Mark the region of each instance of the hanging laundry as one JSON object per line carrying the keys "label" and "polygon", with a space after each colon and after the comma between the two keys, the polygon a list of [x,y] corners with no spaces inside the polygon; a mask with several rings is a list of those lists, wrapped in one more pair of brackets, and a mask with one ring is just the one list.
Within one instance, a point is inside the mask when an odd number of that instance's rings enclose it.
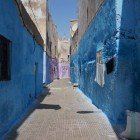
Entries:
{"label": "hanging laundry", "polygon": [[105,69],[105,64],[101,64],[97,63],[96,66],[96,76],[95,80],[102,88],[104,86],[105,82],[105,73],[106,67]]}

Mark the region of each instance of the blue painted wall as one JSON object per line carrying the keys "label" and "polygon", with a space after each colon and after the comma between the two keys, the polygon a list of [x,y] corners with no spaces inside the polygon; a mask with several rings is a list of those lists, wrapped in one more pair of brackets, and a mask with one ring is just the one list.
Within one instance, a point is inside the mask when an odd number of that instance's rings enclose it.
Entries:
{"label": "blue painted wall", "polygon": [[135,94],[135,101],[134,99],[135,106],[135,110],[140,112],[140,1],[136,0],[135,3],[134,7],[135,9],[134,8],[135,20],[135,37],[136,43],[135,41],[136,46],[135,44],[134,54],[135,58],[134,56],[134,65],[133,65],[135,70],[134,79],[134,83],[135,83],[133,87],[133,90]]}
{"label": "blue painted wall", "polygon": [[[0,81],[0,136],[6,132],[19,117],[21,117],[23,113],[35,99],[36,96],[40,95],[42,91],[43,65],[43,48],[36,43],[31,35],[23,25],[19,12],[14,0],[0,0],[0,34],[4,36],[9,39],[12,43],[11,44],[11,79],[10,81],[6,81],[4,82]],[[34,68],[35,62],[37,66],[36,77],[35,76]],[[35,84],[35,80],[36,78],[36,82]]]}
{"label": "blue painted wall", "polygon": [[[83,36],[79,44],[78,52],[77,53],[77,58],[74,53],[71,58],[72,65],[74,61],[77,61],[78,56],[78,68],[80,73],[78,77],[79,77],[79,88],[90,98],[91,98],[94,104],[105,112],[113,125],[117,126],[126,124],[126,110],[140,111],[140,62],[140,28],[140,0],[106,0],[96,16],[89,26],[87,30]],[[103,62],[106,63],[110,58],[115,57],[115,66],[114,71],[110,75],[105,74],[105,85],[103,88],[95,82],[96,68],[96,50],[102,46],[103,48]],[[74,77],[76,77],[74,72],[71,71],[71,81],[75,83]]]}
{"label": "blue painted wall", "polygon": [[78,55],[76,51],[72,56],[71,54],[70,63],[70,79],[72,83],[78,83],[78,78],[79,74],[78,71],[79,73],[78,64]]}
{"label": "blue painted wall", "polygon": [[46,53],[46,84],[50,84],[52,82],[51,75],[51,59]]}

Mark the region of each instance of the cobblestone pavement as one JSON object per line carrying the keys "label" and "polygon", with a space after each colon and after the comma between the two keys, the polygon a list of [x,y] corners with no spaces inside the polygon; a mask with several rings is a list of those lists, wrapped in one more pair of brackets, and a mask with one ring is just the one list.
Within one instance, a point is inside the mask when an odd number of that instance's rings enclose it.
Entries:
{"label": "cobblestone pavement", "polygon": [[52,84],[47,87],[50,88],[49,95],[44,98],[44,99],[35,109],[22,124],[22,125],[17,128],[17,129],[12,131],[6,139],[9,140],[17,139],[18,140],[115,140],[117,139],[116,135],[113,130],[105,115],[99,110],[89,102],[87,100],[85,97],[78,93],[78,91],[74,90],[68,80],[59,80],[52,82]]}

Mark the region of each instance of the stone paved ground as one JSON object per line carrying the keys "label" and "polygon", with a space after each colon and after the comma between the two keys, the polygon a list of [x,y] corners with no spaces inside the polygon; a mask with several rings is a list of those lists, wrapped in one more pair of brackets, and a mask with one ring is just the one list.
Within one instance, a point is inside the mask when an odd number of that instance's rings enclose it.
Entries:
{"label": "stone paved ground", "polygon": [[50,95],[45,97],[44,99],[21,125],[16,129],[12,131],[6,139],[9,140],[17,139],[18,140],[116,140],[117,138],[110,124],[104,114],[89,102],[80,94],[75,90],[72,87],[68,81],[69,80],[62,80],[58,81],[54,81],[50,86],[49,84],[50,92],[49,90]]}

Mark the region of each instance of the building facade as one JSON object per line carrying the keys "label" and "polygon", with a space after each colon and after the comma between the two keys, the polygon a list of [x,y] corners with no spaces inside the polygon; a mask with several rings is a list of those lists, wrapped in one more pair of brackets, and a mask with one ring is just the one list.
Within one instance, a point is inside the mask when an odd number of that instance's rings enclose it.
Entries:
{"label": "building facade", "polygon": [[44,47],[43,62],[43,83],[47,82],[46,81],[46,63],[48,63],[46,56],[46,38],[47,22],[47,12],[48,12],[47,8],[47,4],[46,0],[21,0],[26,10],[30,16],[30,17],[36,26],[42,37],[44,41]]}
{"label": "building facade", "polygon": [[50,78],[51,82],[56,79],[58,78],[58,39],[57,28],[52,19],[51,15],[49,13],[47,28],[47,50],[46,50],[50,60]]}
{"label": "building facade", "polygon": [[57,44],[58,37],[57,32],[57,28],[52,19],[51,15],[49,11],[48,2],[48,0],[22,0],[23,3],[28,13],[32,19],[39,31],[44,41],[44,48],[43,65],[43,83],[47,83],[48,84],[52,82],[53,80],[58,78],[58,63],[57,59],[58,55]]}
{"label": "building facade", "polygon": [[0,42],[0,115],[0,138],[2,138],[2,135],[8,131],[19,119],[23,117],[28,108],[32,105],[36,97],[42,93],[43,65],[43,47],[44,43],[42,38],[38,30],[29,16],[21,2],[22,1],[16,0],[12,0],[4,1],[6,0],[1,0],[0,3]]}
{"label": "building facade", "polygon": [[59,37],[58,44],[58,67],[59,75],[59,79],[69,78],[70,76],[70,41],[66,39],[60,39]]}
{"label": "building facade", "polygon": [[[105,1],[89,0],[85,1],[83,0],[79,0],[78,3],[79,10],[78,29],[78,50],[72,54],[71,59],[71,63],[75,62],[78,67],[77,77],[76,82],[78,81],[79,87],[92,101],[96,106],[104,111],[113,125],[116,127],[122,127],[126,125],[126,110],[140,112],[140,94],[138,93],[140,85],[139,81],[140,73],[139,69],[140,65],[139,60],[140,62],[139,37],[140,33],[139,31],[140,25],[139,21],[140,15],[140,10],[139,12],[140,5],[139,0],[129,0],[129,2],[125,0],[103,0]],[[75,73],[70,74],[74,77]]]}
{"label": "building facade", "polygon": [[30,17],[36,26],[42,37],[44,41],[44,47],[45,49],[46,39],[46,24],[47,20],[46,22],[47,5],[46,0],[21,0],[26,10],[30,16]]}
{"label": "building facade", "polygon": [[90,24],[90,23],[95,16],[98,12],[99,11],[102,4],[104,0],[85,0],[87,1],[83,0],[78,0],[78,21],[79,29],[78,42],[79,42],[81,38],[87,29]]}
{"label": "building facade", "polygon": [[78,61],[77,57],[78,59],[77,55],[78,57],[77,53],[78,49],[78,39],[79,35],[78,32],[79,34],[78,25],[78,21],[76,20],[72,20],[70,23],[70,78],[73,83],[78,83]]}

